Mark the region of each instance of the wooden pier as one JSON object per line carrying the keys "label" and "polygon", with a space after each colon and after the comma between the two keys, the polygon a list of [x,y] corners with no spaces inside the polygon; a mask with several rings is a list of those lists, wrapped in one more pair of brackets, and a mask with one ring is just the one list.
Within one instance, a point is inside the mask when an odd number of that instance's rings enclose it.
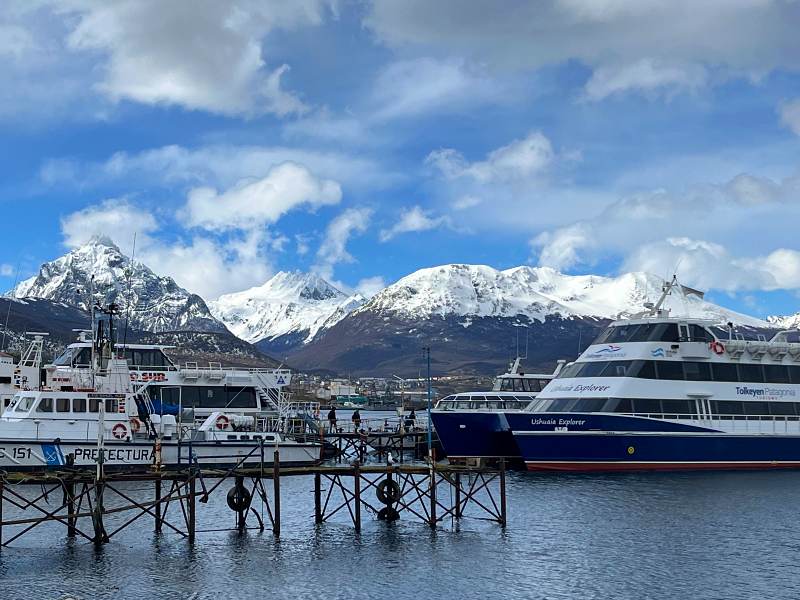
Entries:
{"label": "wooden pier", "polygon": [[[176,534],[194,543],[198,531],[221,531],[202,527],[202,508],[216,491],[227,490],[226,502],[232,513],[232,526],[223,530],[271,530],[275,537],[281,536],[281,502],[309,502],[309,516],[320,526],[338,514],[347,514],[355,531],[360,531],[365,518],[391,522],[401,518],[420,521],[432,528],[467,517],[489,520],[505,526],[507,521],[505,464],[498,469],[476,468],[435,463],[363,464],[356,461],[348,465],[337,464],[302,467],[281,467],[261,464],[256,466],[240,464],[230,469],[212,469],[195,466],[175,470],[105,473],[98,477],[94,469],[49,471],[38,473],[0,472],[0,548],[8,546],[45,523],[59,523],[64,526],[66,535],[99,545],[109,542],[119,533],[137,524],[149,522],[155,532]],[[286,477],[313,477],[313,512],[307,494],[293,493],[290,498],[281,498],[281,480]],[[128,489],[133,481],[146,485],[135,494]],[[150,499],[143,499],[143,489],[151,489]],[[279,465],[279,457],[276,451],[273,464]]]}

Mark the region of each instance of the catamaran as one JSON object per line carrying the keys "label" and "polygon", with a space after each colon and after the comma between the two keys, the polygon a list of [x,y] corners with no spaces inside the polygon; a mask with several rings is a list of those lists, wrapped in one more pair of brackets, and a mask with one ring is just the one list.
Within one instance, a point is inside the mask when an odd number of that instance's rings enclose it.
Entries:
{"label": "catamaran", "polygon": [[506,414],[517,445],[528,470],[643,470],[769,468],[800,467],[800,330],[786,330],[768,334],[737,329],[732,322],[721,326],[714,321],[671,317],[663,307],[665,298],[679,285],[675,277],[664,286],[660,300],[632,319],[614,321],[573,364],[567,365],[524,412]]}
{"label": "catamaran", "polygon": [[[114,309],[93,310],[93,336],[70,346],[53,365],[47,365],[45,381],[26,380],[15,393],[0,417],[0,468],[17,470],[94,465],[100,457],[106,468],[138,468],[148,465],[167,468],[191,465],[222,466],[251,463],[272,464],[277,449],[281,465],[313,464],[320,460],[321,444],[292,438],[282,427],[303,408],[291,404],[283,390],[292,375],[288,370],[248,370],[224,369],[219,366],[178,368],[164,354],[163,347],[140,345],[116,346],[113,323]],[[42,356],[42,337],[38,334],[25,355],[33,363]]]}
{"label": "catamaran", "polygon": [[539,394],[560,371],[565,362],[559,361],[553,373],[524,373],[521,368],[521,358],[517,357],[507,373],[496,377],[491,391],[466,392],[450,395],[439,401],[431,412],[431,418],[446,455],[452,460],[460,460],[467,457],[494,459],[504,458],[513,461],[519,460],[519,453],[506,419],[506,413],[520,412],[529,407]]}

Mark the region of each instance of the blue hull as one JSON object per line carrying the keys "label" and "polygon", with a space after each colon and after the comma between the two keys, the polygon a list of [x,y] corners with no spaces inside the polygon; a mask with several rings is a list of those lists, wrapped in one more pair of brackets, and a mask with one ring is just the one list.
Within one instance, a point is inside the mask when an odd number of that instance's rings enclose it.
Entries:
{"label": "blue hull", "polygon": [[438,412],[432,410],[431,417],[435,428],[447,456],[452,458],[461,457],[481,457],[519,459],[520,455],[505,417],[505,413],[500,412],[456,411]]}
{"label": "blue hull", "polygon": [[584,471],[774,468],[800,468],[800,435],[734,434],[654,419],[620,416],[581,414],[528,414],[510,415],[508,420],[526,467],[530,470],[559,470]]}

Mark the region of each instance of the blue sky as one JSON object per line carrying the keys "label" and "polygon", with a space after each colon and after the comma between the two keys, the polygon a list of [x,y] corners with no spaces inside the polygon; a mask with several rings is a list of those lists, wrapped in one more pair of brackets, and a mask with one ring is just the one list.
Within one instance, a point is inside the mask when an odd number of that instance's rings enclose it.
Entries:
{"label": "blue sky", "polygon": [[208,298],[260,284],[279,269],[313,270],[346,289],[369,292],[419,268],[450,262],[483,263],[502,269],[523,264],[548,266],[570,273],[614,274],[639,269],[668,275],[676,266],[683,282],[707,290],[714,301],[760,316],[800,311],[800,250],[797,243],[800,189],[800,4],[781,0],[709,0],[701,4],[680,0],[566,0],[490,2],[357,1],[97,2],[86,0],[12,2],[0,7],[0,174],[0,198],[6,222],[0,265],[0,286],[11,288],[18,265],[21,278],[97,233],[107,234],[128,252],[136,231],[138,259]]}

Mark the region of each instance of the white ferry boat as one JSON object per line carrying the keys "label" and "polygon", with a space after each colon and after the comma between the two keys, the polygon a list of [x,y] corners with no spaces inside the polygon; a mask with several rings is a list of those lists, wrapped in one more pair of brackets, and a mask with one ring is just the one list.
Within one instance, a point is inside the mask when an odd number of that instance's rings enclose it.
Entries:
{"label": "white ferry boat", "polygon": [[742,334],[731,324],[721,327],[713,321],[673,318],[660,307],[677,282],[673,277],[658,303],[637,318],[613,322],[578,359],[560,372],[525,412],[506,415],[518,448],[529,470],[649,470],[800,467],[800,331],[779,331],[768,339],[764,334]]}
{"label": "white ferry boat", "polygon": [[520,367],[521,358],[517,358],[508,372],[496,377],[491,391],[457,393],[446,397],[439,401],[431,412],[431,418],[445,452],[450,459],[469,457],[519,459],[519,453],[505,417],[506,413],[521,412],[528,408],[539,394],[562,369],[565,361],[559,361],[553,373],[523,373]]}
{"label": "white ferry boat", "polygon": [[[294,440],[275,427],[297,408],[282,402],[282,388],[291,376],[286,370],[228,370],[217,367],[181,369],[173,365],[158,346],[130,346],[119,348],[114,345],[113,316],[110,312],[93,319],[95,330],[94,340],[71,345],[56,364],[48,367],[46,381],[17,391],[0,418],[0,469],[38,469],[53,467],[94,465],[101,456],[106,468],[129,468],[153,465],[166,468],[190,464],[228,466],[242,461],[272,463],[274,450],[278,450],[281,464],[298,465],[316,463],[320,458],[321,444]],[[264,386],[283,381],[275,393]],[[178,401],[174,404],[166,400],[167,394]],[[187,395],[191,403],[182,404]],[[126,354],[134,364],[130,366]]]}

